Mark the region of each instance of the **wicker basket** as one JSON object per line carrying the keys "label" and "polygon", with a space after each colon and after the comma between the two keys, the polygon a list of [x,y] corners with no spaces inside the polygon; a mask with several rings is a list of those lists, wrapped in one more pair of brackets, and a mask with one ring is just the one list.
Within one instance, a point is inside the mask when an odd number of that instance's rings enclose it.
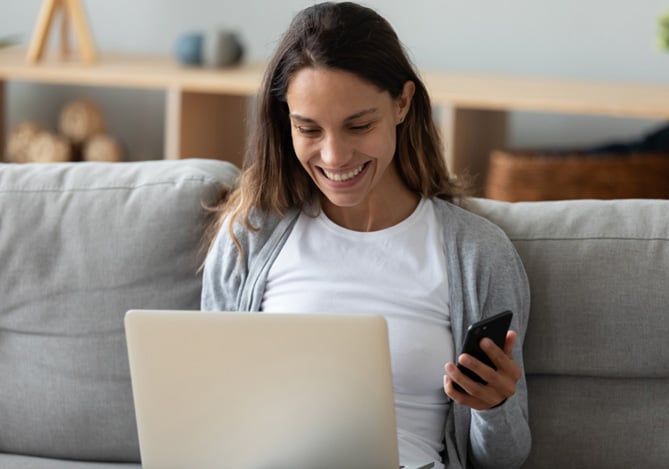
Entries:
{"label": "wicker basket", "polygon": [[485,192],[486,197],[506,201],[531,201],[593,198],[598,199],[634,198],[669,198],[669,154],[589,155],[573,153],[569,154],[544,154],[532,152],[493,151],[491,158]]}

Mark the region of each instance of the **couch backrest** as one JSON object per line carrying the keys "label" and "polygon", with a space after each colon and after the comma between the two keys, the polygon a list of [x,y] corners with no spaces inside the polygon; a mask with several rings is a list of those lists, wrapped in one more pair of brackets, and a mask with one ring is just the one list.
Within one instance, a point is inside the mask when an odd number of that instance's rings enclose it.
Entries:
{"label": "couch backrest", "polygon": [[0,452],[60,458],[106,461],[140,461],[123,324],[124,313],[131,308],[199,309],[201,280],[197,272],[199,260],[197,252],[205,223],[205,212],[200,205],[214,203],[224,185],[233,183],[238,169],[222,161],[184,160],[134,163],[0,164]]}
{"label": "couch backrest", "polygon": [[669,463],[669,299],[669,200],[577,201],[525,203],[507,203],[475,199],[471,208],[504,228],[519,252],[529,276],[532,297],[531,310],[524,352],[527,373],[533,448],[526,468],[665,468]]}
{"label": "couch backrest", "polygon": [[[0,446],[0,451],[50,457],[105,461],[140,461],[123,328],[123,314],[130,308],[199,309],[200,282],[197,250],[204,226],[202,204],[214,201],[223,185],[232,184],[239,171],[220,161],[183,160],[117,164],[91,163],[36,165],[0,165]],[[528,272],[532,293],[532,309],[525,346],[533,447],[526,468],[588,467],[592,468],[665,467],[669,457],[669,321],[669,201],[594,201],[515,203],[474,200],[470,207],[502,227],[516,245]]]}

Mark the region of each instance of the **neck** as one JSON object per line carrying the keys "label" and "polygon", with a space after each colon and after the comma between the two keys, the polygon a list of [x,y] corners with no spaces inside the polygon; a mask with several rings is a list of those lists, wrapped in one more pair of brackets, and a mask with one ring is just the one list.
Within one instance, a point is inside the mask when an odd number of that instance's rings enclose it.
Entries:
{"label": "neck", "polygon": [[410,216],[416,208],[421,197],[405,188],[391,198],[370,196],[363,203],[350,207],[342,207],[334,205],[323,196],[321,206],[325,213],[334,223],[351,230],[365,232],[376,231],[396,225]]}

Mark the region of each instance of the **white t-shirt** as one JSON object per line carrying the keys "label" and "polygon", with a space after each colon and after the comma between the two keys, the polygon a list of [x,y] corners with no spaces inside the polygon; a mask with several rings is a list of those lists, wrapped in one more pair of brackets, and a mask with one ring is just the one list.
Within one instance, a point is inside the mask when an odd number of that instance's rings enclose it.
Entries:
{"label": "white t-shirt", "polygon": [[444,363],[454,360],[453,342],[450,325],[448,280],[441,229],[436,218],[432,200],[422,198],[415,211],[399,224],[375,232],[361,232],[349,230],[334,223],[322,212],[316,217],[302,213],[270,270],[262,307],[265,312],[341,313],[376,313],[384,315],[388,323],[400,457],[401,461],[440,460],[445,421],[449,406],[443,387]]}

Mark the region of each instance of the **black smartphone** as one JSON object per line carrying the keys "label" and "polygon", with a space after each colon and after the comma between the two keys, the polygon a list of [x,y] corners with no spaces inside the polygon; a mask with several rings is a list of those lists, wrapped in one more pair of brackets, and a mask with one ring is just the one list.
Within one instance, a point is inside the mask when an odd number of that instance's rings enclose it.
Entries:
{"label": "black smartphone", "polygon": [[[510,311],[505,311],[470,325],[467,330],[463,346],[462,353],[467,353],[495,370],[496,368],[485,352],[480,347],[480,343],[483,338],[489,338],[502,349],[504,347],[506,335],[509,329],[513,313]],[[457,362],[457,367],[467,376],[473,380],[486,385],[486,381],[470,370]],[[461,386],[453,381],[454,388],[460,392],[467,393]]]}

